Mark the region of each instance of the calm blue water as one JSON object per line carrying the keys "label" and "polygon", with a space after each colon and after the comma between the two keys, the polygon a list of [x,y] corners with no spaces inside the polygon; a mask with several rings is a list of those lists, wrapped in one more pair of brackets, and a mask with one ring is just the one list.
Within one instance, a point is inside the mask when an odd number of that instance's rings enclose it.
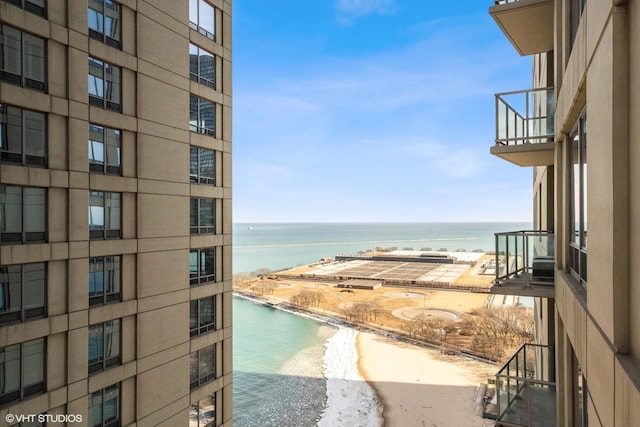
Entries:
{"label": "calm blue water", "polygon": [[[290,427],[315,426],[326,403],[326,382],[322,377],[322,361],[325,341],[335,332],[333,328],[314,321],[234,297],[233,317],[234,339],[234,425],[240,427],[248,426],[263,427],[269,426]],[[471,251],[475,249],[494,250],[494,232],[530,229],[530,223],[432,223],[410,224],[262,224],[234,224],[233,272],[251,272],[263,268],[274,270],[305,264],[338,254],[365,251],[376,246],[420,249],[426,247],[436,250],[444,247],[452,251],[461,248]]]}
{"label": "calm blue water", "polygon": [[262,427],[271,426],[294,427],[315,426],[326,404],[326,382],[322,375],[322,359],[326,340],[334,333],[334,329],[321,323],[238,298],[234,298],[233,316],[234,334],[234,425]]}
{"label": "calm blue water", "polygon": [[252,272],[262,268],[274,270],[306,264],[339,254],[354,253],[380,247],[396,246],[400,249],[410,247],[417,250],[428,247],[434,250],[445,248],[451,251],[461,248],[470,251],[477,249],[491,250],[495,247],[494,236],[496,232],[511,231],[530,228],[532,224],[524,223],[304,223],[296,224],[282,223],[236,223],[233,229],[234,234],[233,261],[234,272]]}

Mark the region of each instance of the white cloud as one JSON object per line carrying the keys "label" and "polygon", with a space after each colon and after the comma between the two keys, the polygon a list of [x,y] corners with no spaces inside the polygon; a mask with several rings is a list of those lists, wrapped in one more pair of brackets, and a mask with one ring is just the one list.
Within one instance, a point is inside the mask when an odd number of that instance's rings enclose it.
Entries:
{"label": "white cloud", "polygon": [[338,13],[338,22],[342,24],[348,24],[355,18],[372,14],[382,15],[386,15],[395,13],[395,7],[394,0],[336,0],[336,9]]}

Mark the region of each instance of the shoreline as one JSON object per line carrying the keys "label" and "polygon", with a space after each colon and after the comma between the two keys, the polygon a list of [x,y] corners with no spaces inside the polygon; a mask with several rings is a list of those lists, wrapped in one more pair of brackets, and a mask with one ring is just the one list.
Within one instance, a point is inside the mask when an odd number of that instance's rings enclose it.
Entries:
{"label": "shoreline", "polygon": [[[443,355],[438,347],[415,341],[383,330],[351,323],[343,320],[321,315],[284,304],[277,304],[235,291],[234,296],[296,315],[307,318],[338,328],[336,333],[342,328],[348,328],[356,331],[355,346],[357,355],[356,368],[362,378],[372,390],[381,408],[382,426],[402,425],[424,419],[425,415],[433,417],[434,413],[426,411],[424,403],[436,400],[443,394],[455,390],[450,400],[438,402],[442,407],[435,414],[457,412],[459,417],[464,417],[461,425],[476,426],[484,425],[482,418],[476,415],[477,409],[474,404],[474,397],[480,384],[490,376],[494,375],[498,368],[493,362],[479,359],[469,355]],[[455,385],[449,385],[449,378],[442,378],[442,371],[451,373]],[[467,394],[466,399],[461,399],[461,390]],[[394,353],[393,357],[385,358],[389,351]],[[435,384],[432,377],[439,377]],[[413,367],[402,370],[397,367]],[[417,369],[419,365],[425,368],[421,370]],[[447,408],[447,403],[454,407]]]}
{"label": "shoreline", "polygon": [[318,427],[351,427],[357,425],[375,427],[384,425],[384,419],[382,415],[385,408],[375,388],[363,377],[358,361],[361,357],[357,345],[357,338],[361,332],[347,327],[340,327],[331,338],[327,340],[323,357],[324,373],[326,380],[326,406],[320,419],[317,424]]}
{"label": "shoreline", "polygon": [[[341,318],[319,313],[292,305],[285,301],[279,303],[275,303],[266,299],[262,299],[253,294],[246,293],[239,290],[233,289],[233,296],[241,298],[263,305],[269,306],[275,309],[317,321],[337,328],[342,327],[348,327],[361,332],[367,332],[391,339],[400,343],[406,343],[414,346],[439,352],[443,349],[441,345],[418,340],[399,333],[388,328],[381,328],[374,325],[364,325],[360,323],[351,322]],[[459,350],[451,354],[463,360],[472,360],[483,363],[490,364],[498,368],[498,362],[494,360],[480,357],[476,355]]]}

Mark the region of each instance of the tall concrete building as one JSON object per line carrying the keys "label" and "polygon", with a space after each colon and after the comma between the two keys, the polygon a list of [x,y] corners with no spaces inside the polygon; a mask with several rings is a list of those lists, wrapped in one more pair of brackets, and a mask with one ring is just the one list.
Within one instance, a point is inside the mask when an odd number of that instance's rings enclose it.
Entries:
{"label": "tall concrete building", "polygon": [[231,0],[0,0],[0,424],[14,424],[29,415],[36,426],[48,417],[70,416],[71,425],[108,426],[227,426],[232,424],[231,267]]}
{"label": "tall concrete building", "polygon": [[533,167],[534,231],[497,235],[497,258],[500,269],[493,292],[536,296],[537,345],[522,348],[497,376],[500,401],[498,419],[505,426],[640,426],[640,209],[640,2],[633,0],[497,0],[488,10],[520,55],[533,57],[532,89],[496,95],[496,143],[490,152],[521,167]]}

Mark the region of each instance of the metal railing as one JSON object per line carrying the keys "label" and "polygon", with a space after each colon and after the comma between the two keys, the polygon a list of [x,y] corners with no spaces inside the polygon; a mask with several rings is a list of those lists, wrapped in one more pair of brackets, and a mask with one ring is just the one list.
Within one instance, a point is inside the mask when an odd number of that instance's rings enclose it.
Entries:
{"label": "metal railing", "polygon": [[532,284],[553,285],[554,281],[555,261],[555,238],[553,232],[537,230],[525,231],[495,233],[495,239],[496,257],[495,261],[496,269],[496,277],[495,282],[499,284],[507,281],[517,281],[522,282],[527,286]]}
{"label": "metal railing", "polygon": [[495,95],[496,127],[496,145],[518,145],[532,143],[551,142],[554,138],[554,122],[555,102],[554,87],[499,93]]}
{"label": "metal railing", "polygon": [[555,398],[556,389],[555,376],[555,360],[554,347],[536,344],[526,343],[511,357],[496,375],[496,388],[498,413],[496,418],[500,425],[513,426],[555,426],[556,403]]}

